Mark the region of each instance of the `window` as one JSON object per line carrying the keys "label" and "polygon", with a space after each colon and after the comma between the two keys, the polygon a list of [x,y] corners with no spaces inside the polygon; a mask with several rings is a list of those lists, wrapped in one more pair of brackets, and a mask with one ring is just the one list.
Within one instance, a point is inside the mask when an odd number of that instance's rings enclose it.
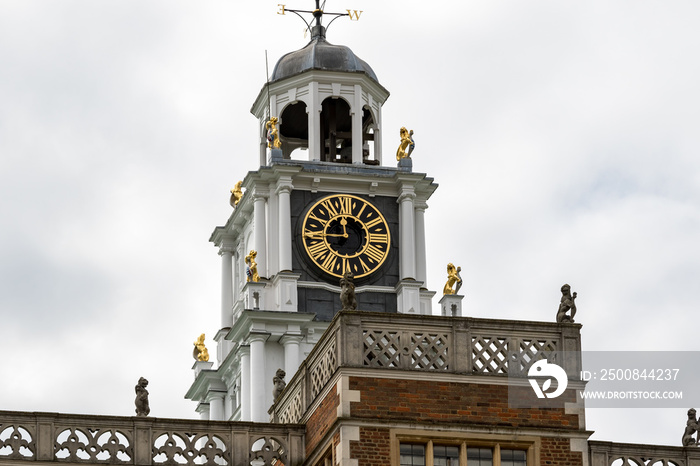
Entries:
{"label": "window", "polygon": [[459,447],[457,446],[433,445],[433,462],[434,466],[459,466]]}
{"label": "window", "polygon": [[467,448],[467,463],[471,466],[493,466],[493,450],[490,448]]}
{"label": "window", "polygon": [[502,449],[500,453],[501,453],[501,466],[526,466],[526,452],[523,450],[518,450]]}
{"label": "window", "polygon": [[400,466],[425,466],[425,444],[401,444],[400,449]]}
{"label": "window", "polygon": [[396,438],[400,455],[399,466],[458,466],[465,463],[469,466],[533,466],[537,464],[534,456],[529,457],[532,463],[528,463],[528,453],[534,454],[536,439],[515,442],[504,439],[502,443],[497,438],[480,438],[476,440],[469,439],[461,440],[450,437],[427,439],[423,441],[418,440],[414,435],[406,434],[407,438],[402,441],[400,433]]}

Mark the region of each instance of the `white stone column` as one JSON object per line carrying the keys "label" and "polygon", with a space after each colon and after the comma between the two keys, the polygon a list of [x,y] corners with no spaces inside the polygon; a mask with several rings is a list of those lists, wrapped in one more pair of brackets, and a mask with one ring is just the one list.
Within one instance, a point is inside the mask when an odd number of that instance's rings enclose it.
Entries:
{"label": "white stone column", "polygon": [[222,271],[221,294],[221,328],[232,327],[233,291],[232,249],[228,247],[222,247],[220,253],[222,260]]}
{"label": "white stone column", "polygon": [[318,82],[313,81],[309,85],[309,101],[307,106],[308,122],[308,156],[310,161],[321,159],[320,134],[320,121],[321,105],[318,88]]}
{"label": "white stone column", "polygon": [[290,198],[293,187],[290,177],[284,177],[279,180],[276,191],[278,197],[279,227],[279,272],[292,271],[292,235]]}
{"label": "white stone column", "polygon": [[226,420],[225,415],[224,398],[226,394],[224,392],[212,391],[207,394],[207,399],[210,405],[209,420],[215,421],[219,421]]}
{"label": "white stone column", "polygon": [[240,362],[241,380],[240,387],[241,421],[252,421],[251,412],[251,399],[250,395],[251,391],[251,375],[250,352],[250,346],[243,346],[239,349],[240,355]]}
{"label": "white stone column", "polygon": [[423,201],[417,201],[415,204],[415,241],[416,275],[416,279],[421,282],[423,282],[422,287],[427,289],[427,271],[426,248],[425,225],[425,211],[427,208],[427,204]]}
{"label": "white stone column", "polygon": [[379,161],[379,165],[382,166],[382,139],[383,127],[381,124],[381,115],[382,111],[380,105],[376,110],[377,121],[375,122],[374,137],[374,158]]}
{"label": "white stone column", "polygon": [[266,203],[267,193],[260,191],[256,188],[256,192],[253,194],[254,202],[254,231],[255,249],[258,253],[256,258],[258,273],[261,277],[267,277],[267,247],[266,243],[267,239],[266,230]]}
{"label": "white stone column", "polygon": [[[250,353],[250,374],[251,420],[254,422],[269,422],[267,411],[265,404],[265,395],[269,386],[265,384],[265,343],[269,336],[267,333],[253,333],[249,335]],[[271,389],[271,381],[269,387]]]}
{"label": "white stone column", "polygon": [[398,199],[400,206],[399,212],[400,230],[400,247],[401,251],[400,258],[400,279],[416,279],[415,253],[415,249],[414,201],[415,195],[411,186],[402,186],[402,191]]}
{"label": "white stone column", "polygon": [[260,129],[259,127],[260,135],[260,166],[267,166],[267,132],[265,127],[266,121],[265,114],[259,119]]}
{"label": "white stone column", "polygon": [[354,97],[351,112],[352,152],[352,164],[360,164],[363,162],[362,149],[362,135],[363,131],[362,124],[363,111],[362,100],[362,87],[357,83],[354,87]]}
{"label": "white stone column", "polygon": [[303,335],[294,333],[287,333],[281,337],[280,342],[284,346],[285,368],[286,376],[285,381],[288,383],[299,368],[300,363],[299,350]]}
{"label": "white stone column", "polygon": [[205,403],[199,403],[196,409],[196,412],[198,412],[201,420],[208,421],[209,419],[209,404]]}

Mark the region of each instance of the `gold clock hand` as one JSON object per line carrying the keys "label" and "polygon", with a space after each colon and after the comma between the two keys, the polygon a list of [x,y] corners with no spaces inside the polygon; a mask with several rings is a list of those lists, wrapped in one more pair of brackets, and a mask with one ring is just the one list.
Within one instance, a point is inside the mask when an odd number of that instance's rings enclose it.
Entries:
{"label": "gold clock hand", "polygon": [[343,227],[343,233],[342,237],[347,238],[348,236],[348,234],[346,228],[347,223],[348,223],[345,217],[342,217],[340,221],[340,223]]}

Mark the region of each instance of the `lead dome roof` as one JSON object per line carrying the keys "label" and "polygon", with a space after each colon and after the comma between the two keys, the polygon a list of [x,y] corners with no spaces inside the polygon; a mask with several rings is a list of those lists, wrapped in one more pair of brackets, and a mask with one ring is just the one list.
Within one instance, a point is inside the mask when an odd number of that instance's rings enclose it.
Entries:
{"label": "lead dome roof", "polygon": [[312,69],[329,71],[356,72],[364,73],[378,83],[378,78],[370,66],[364,61],[355,55],[349,47],[340,45],[335,45],[328,42],[325,37],[325,27],[316,25],[312,30],[312,39],[304,48],[287,54],[281,57],[275,66],[270,81],[276,81],[290,77]]}

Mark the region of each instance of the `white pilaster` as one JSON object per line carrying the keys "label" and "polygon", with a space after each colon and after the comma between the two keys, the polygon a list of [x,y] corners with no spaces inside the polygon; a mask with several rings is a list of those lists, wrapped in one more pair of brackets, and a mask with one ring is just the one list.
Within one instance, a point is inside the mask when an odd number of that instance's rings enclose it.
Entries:
{"label": "white pilaster", "polygon": [[309,144],[308,155],[310,161],[321,159],[320,134],[320,125],[321,103],[318,88],[318,82],[314,81],[309,84],[309,103],[307,107],[308,119],[308,146]]}
{"label": "white pilaster", "polygon": [[363,131],[362,124],[363,111],[362,100],[362,87],[358,84],[354,84],[354,97],[351,111],[352,151],[352,164],[361,164],[363,160],[362,153],[362,136]]}
{"label": "white pilaster", "polygon": [[267,414],[267,407],[265,407],[265,397],[266,391],[265,376],[265,343],[269,336],[267,333],[251,333],[249,337],[250,351],[250,378],[251,420],[254,422],[269,422],[269,418]]}
{"label": "white pilaster", "polygon": [[210,411],[209,408],[209,404],[205,403],[199,403],[196,408],[196,412],[200,415],[200,419],[205,421],[209,420],[209,415]]}
{"label": "white pilaster", "polygon": [[279,243],[278,247],[279,255],[279,272],[292,271],[292,242],[291,211],[290,198],[293,187],[290,176],[280,177],[276,190],[278,198],[278,206],[279,216],[278,220],[279,230]]}
{"label": "white pilaster", "polygon": [[462,308],[462,301],[465,296],[453,294],[451,295],[444,295],[439,301],[441,308],[441,315],[448,317],[463,317]]}
{"label": "white pilaster", "polygon": [[266,200],[268,193],[262,190],[256,189],[253,195],[254,201],[254,229],[255,249],[257,253],[256,259],[259,277],[267,277],[267,247],[266,243],[267,239],[266,230]]}
{"label": "white pilaster", "polygon": [[239,349],[240,355],[241,379],[240,387],[241,419],[243,421],[252,421],[251,410],[251,399],[250,395],[251,391],[251,373],[250,350],[250,346],[244,346]]}
{"label": "white pilaster", "polygon": [[233,281],[232,258],[232,249],[227,247],[222,247],[220,253],[222,260],[222,265],[221,300],[221,328],[232,326],[233,292]]}
{"label": "white pilaster", "polygon": [[268,252],[267,256],[268,270],[268,276],[274,276],[280,269],[279,263],[280,257],[280,250],[279,252],[280,243],[278,235],[279,231],[279,199],[277,195],[272,195],[268,197],[267,210],[268,216],[267,214],[268,227],[267,231],[268,235]]}
{"label": "white pilaster", "polygon": [[416,279],[421,282],[423,282],[422,287],[427,289],[427,271],[425,225],[425,211],[427,208],[427,204],[423,201],[417,201],[415,204],[415,245],[416,275]]}
{"label": "white pilaster", "polygon": [[376,110],[376,117],[374,135],[374,158],[379,161],[379,165],[382,166],[382,143],[381,145],[382,137],[382,133],[383,133],[381,124],[382,118],[382,111],[381,106],[378,106]]}
{"label": "white pilaster", "polygon": [[224,398],[226,394],[225,392],[214,391],[210,391],[207,395],[207,400],[210,406],[209,413],[209,420],[216,421],[226,420],[225,415]]}
{"label": "white pilaster", "polygon": [[299,349],[303,336],[299,333],[287,333],[281,337],[280,342],[284,346],[285,367],[285,371],[287,375],[286,379],[287,383],[298,370],[300,362]]}
{"label": "white pilaster", "polygon": [[402,280],[407,279],[416,279],[415,252],[416,248],[415,243],[414,206],[413,202],[415,197],[412,186],[403,185],[398,200],[400,207],[399,211],[400,233],[400,247],[401,251],[400,258],[400,277]]}

